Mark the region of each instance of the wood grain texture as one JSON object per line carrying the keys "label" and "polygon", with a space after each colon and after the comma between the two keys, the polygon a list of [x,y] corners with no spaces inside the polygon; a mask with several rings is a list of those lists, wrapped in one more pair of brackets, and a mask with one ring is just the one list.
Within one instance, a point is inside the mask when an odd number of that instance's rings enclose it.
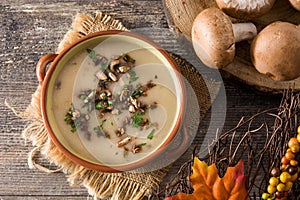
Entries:
{"label": "wood grain texture", "polygon": [[[230,79],[236,79],[263,92],[281,93],[286,89],[291,88],[300,91],[300,77],[290,81],[276,81],[265,75],[258,72],[251,63],[250,52],[250,41],[237,43],[235,44],[236,52],[234,61],[229,65],[222,69],[224,75]],[[165,4],[167,13],[167,20],[170,27],[189,38],[191,38],[192,25],[197,15],[206,8],[213,7],[217,7],[214,0],[172,0],[162,0]],[[275,3],[271,10],[261,17],[251,20],[257,28],[258,32],[271,23],[277,21],[283,21],[298,24],[300,23],[300,13],[294,9],[288,1],[281,0],[275,2]],[[232,22],[242,22],[244,21],[231,18]]]}
{"label": "wood grain texture", "polygon": [[[19,0],[21,1],[3,0],[0,3],[0,110],[0,199],[26,199],[30,200],[41,199],[87,199],[88,193],[84,187],[70,187],[66,181],[66,177],[62,173],[46,174],[34,169],[29,169],[27,163],[27,156],[31,147],[30,143],[26,144],[20,133],[27,125],[12,113],[4,104],[5,99],[22,110],[30,103],[31,95],[38,85],[35,73],[35,65],[40,57],[47,53],[55,52],[57,45],[71,25],[72,19],[76,13],[92,13],[98,9],[122,21],[127,28],[132,29],[142,27],[167,28],[167,23],[161,0],[103,0],[99,1],[85,0],[69,1]],[[208,124],[215,130],[220,127],[217,122],[222,121],[222,116],[227,115],[224,127],[225,131],[235,126],[241,116],[250,115],[261,109],[273,107],[278,105],[280,97],[266,94],[258,94],[244,86],[231,81],[225,80],[225,86],[226,92],[219,95],[226,95],[227,103],[216,101],[215,110],[220,112],[212,121],[209,114],[200,125],[199,135],[205,134]],[[188,159],[193,148],[191,147],[172,167],[162,186],[174,175],[184,160]],[[173,48],[173,40],[159,35],[159,30],[152,32],[153,37],[162,42],[166,48]],[[40,158],[42,164],[53,168],[55,167]],[[191,54],[191,50],[186,52],[177,47],[178,51],[187,55]],[[201,139],[197,138],[193,144],[201,143]],[[225,104],[226,110],[222,109]]]}

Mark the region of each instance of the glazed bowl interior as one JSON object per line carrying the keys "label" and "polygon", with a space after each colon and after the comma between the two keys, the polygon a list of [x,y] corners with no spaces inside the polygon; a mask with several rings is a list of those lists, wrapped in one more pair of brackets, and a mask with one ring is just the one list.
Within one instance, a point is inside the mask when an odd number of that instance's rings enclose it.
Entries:
{"label": "glazed bowl interior", "polygon": [[[86,38],[64,50],[54,61],[47,72],[43,87],[42,101],[45,112],[43,117],[51,137],[56,145],[72,160],[86,167],[102,171],[129,170],[139,167],[146,164],[165,146],[172,141],[180,126],[184,104],[184,90],[182,81],[175,65],[168,55],[153,43],[142,37],[133,33],[113,32],[100,32]],[[91,50],[97,54],[109,59],[114,56],[127,54],[136,61],[133,69],[137,80],[130,84],[135,87],[148,83],[150,81],[156,84],[141,101],[151,103],[155,102],[157,108],[153,110],[149,109],[149,119],[151,124],[156,124],[155,128],[150,126],[149,130],[141,130],[141,127],[126,126],[126,134],[135,139],[134,143],[142,145],[142,150],[138,153],[132,153],[130,148],[120,147],[116,145],[123,137],[116,136],[116,130],[122,126],[120,118],[127,112],[124,110],[116,115],[110,114],[99,117],[99,112],[93,108],[92,111],[87,111],[79,96],[84,91],[93,91],[98,85],[98,80],[95,74],[100,69],[94,66],[88,50]],[[66,114],[70,108],[76,109],[80,110],[81,115],[88,115],[87,127],[84,131],[79,128],[72,132],[70,125],[65,122]],[[128,85],[129,75],[123,74],[110,89],[113,95],[120,94],[123,87]],[[149,133],[153,136],[149,140]],[[98,131],[94,130],[98,126]],[[154,89],[159,87],[163,89]]]}

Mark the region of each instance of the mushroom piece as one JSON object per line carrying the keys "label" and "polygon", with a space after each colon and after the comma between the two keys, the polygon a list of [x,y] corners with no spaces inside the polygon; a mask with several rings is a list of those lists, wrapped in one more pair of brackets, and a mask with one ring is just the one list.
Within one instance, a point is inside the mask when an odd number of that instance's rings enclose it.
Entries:
{"label": "mushroom piece", "polygon": [[204,10],[198,15],[194,21],[192,29],[192,41],[194,49],[197,55],[205,65],[214,68],[222,68],[226,66],[232,62],[234,58],[235,54],[235,43],[244,40],[248,40],[253,38],[256,36],[257,32],[255,25],[251,23],[242,23],[232,24],[229,17],[219,9],[215,8],[209,8]]}
{"label": "mushroom piece", "polygon": [[300,11],[300,0],[289,0],[291,4],[296,10]]}
{"label": "mushroom piece", "polygon": [[263,15],[269,11],[273,6],[276,0],[216,0],[216,2],[219,8],[227,14],[232,17],[242,19],[247,19],[247,20],[262,16]]}
{"label": "mushroom piece", "polygon": [[257,71],[270,77],[275,80],[280,80],[285,81],[294,79],[300,76],[300,26],[285,22],[274,22],[263,29],[257,36],[253,41],[251,45],[251,60]]}

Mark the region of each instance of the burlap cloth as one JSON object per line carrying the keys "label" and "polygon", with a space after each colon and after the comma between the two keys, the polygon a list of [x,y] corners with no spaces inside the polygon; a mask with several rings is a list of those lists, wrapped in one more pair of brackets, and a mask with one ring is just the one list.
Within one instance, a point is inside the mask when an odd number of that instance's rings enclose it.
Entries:
{"label": "burlap cloth", "polygon": [[[115,173],[104,173],[88,169],[73,162],[62,153],[53,143],[48,135],[42,119],[40,104],[40,93],[41,89],[39,85],[36,91],[32,96],[31,103],[24,112],[19,112],[11,107],[15,114],[29,123],[23,132],[23,136],[26,141],[30,141],[34,147],[29,154],[28,163],[30,168],[36,168],[48,173],[61,171],[66,174],[68,182],[73,186],[80,185],[84,185],[88,190],[89,194],[93,196],[97,199],[136,200],[147,197],[159,190],[159,185],[169,169],[167,168],[145,173],[135,173],[131,172]],[[58,53],[67,45],[81,37],[94,32],[99,31],[112,29],[127,30],[119,21],[112,18],[97,11],[94,15],[77,14],[72,25],[72,29],[68,31],[64,38],[59,45],[57,52]],[[205,82],[203,78],[195,68],[176,55],[171,55],[175,60],[182,71],[183,76],[188,80],[195,91],[202,116],[208,111],[219,90],[220,86],[218,83],[207,81]],[[36,154],[40,154],[51,163],[57,165],[58,169],[51,170],[41,165],[36,162]]]}

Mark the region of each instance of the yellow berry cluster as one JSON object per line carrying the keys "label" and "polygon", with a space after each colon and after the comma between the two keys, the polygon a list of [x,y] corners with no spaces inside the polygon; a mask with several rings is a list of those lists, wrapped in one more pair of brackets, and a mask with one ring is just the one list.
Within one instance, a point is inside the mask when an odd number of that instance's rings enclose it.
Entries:
{"label": "yellow berry cluster", "polygon": [[297,180],[300,170],[300,168],[298,164],[300,161],[299,162],[300,154],[300,127],[299,125],[297,132],[297,137],[294,137],[289,140],[288,145],[288,149],[287,149],[285,154],[282,158],[281,161],[281,165],[280,169],[276,167],[272,169],[270,173],[271,177],[269,180],[269,184],[267,188],[267,192],[262,194],[262,199],[267,200],[286,200],[288,196],[288,192],[290,191],[292,187],[294,182]]}

